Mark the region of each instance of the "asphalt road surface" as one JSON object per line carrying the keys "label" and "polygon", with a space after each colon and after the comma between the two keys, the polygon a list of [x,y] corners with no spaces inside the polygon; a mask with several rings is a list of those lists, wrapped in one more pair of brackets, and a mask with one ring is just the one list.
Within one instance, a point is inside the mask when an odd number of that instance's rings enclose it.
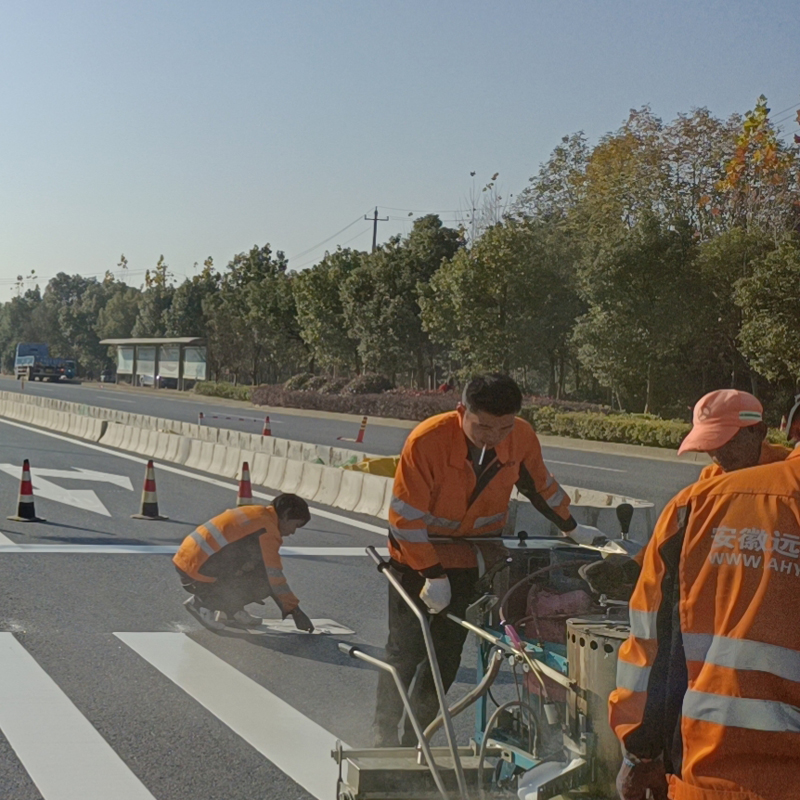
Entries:
{"label": "asphalt road surface", "polygon": [[[354,747],[369,745],[376,676],[373,670],[339,653],[336,637],[287,633],[262,636],[224,636],[203,629],[181,606],[187,596],[180,586],[169,554],[196,525],[234,504],[236,484],[175,465],[157,465],[159,510],[170,520],[155,522],[131,520],[138,510],[146,460],[137,456],[0,419],[0,581],[4,589],[0,631],[0,796],[5,800],[241,800],[335,796],[336,767],[328,755],[337,737]],[[290,584],[310,617],[331,619],[355,632],[343,639],[379,656],[385,640],[385,583],[363,551],[365,545],[385,546],[383,527],[377,520],[323,508],[313,508],[311,523],[286,542],[284,566]],[[683,465],[548,449],[552,469],[563,481],[630,493],[646,464],[674,470],[673,482],[690,482],[694,473]],[[22,459],[31,460],[37,514],[47,522],[22,524],[4,519],[15,513]],[[177,408],[197,409],[189,402],[140,396],[136,409],[170,417]],[[474,676],[468,647],[454,694],[465,692]],[[54,395],[97,403],[98,392],[83,400],[80,387],[53,386]],[[248,609],[265,617],[280,616],[269,603]],[[458,723],[461,740],[469,738],[469,713]],[[502,681],[497,692],[502,702],[514,689]],[[375,430],[404,437],[406,431],[375,426]],[[307,420],[286,416],[287,423],[307,427]],[[155,402],[169,404],[167,412],[148,407]]]}
{"label": "asphalt road surface", "polygon": [[[545,446],[543,452],[550,469],[559,481],[564,484],[625,495],[654,502],[657,512],[678,491],[696,479],[702,466],[692,462],[669,461]],[[254,406],[250,409],[213,403],[195,395],[161,397],[152,392],[67,384],[33,382],[25,385],[27,393],[183,421],[197,422],[198,410],[209,415],[208,424],[260,433],[260,422],[237,422],[233,420],[212,420],[209,416],[251,417],[255,420],[263,420],[263,411]],[[273,436],[325,445],[342,446],[374,454],[391,455],[399,453],[410,429],[383,425],[373,419],[368,425],[364,445],[337,441],[340,436],[354,438],[358,430],[358,423],[326,418],[318,418],[280,413],[270,414]],[[19,391],[20,383],[12,378],[0,377],[0,390]]]}

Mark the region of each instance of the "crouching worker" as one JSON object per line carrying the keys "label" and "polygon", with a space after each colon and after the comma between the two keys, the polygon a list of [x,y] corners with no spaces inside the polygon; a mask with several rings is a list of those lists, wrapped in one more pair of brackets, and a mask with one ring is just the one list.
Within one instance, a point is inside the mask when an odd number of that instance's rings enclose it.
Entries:
{"label": "crouching worker", "polygon": [[285,618],[291,614],[298,629],[309,632],[314,630],[312,622],[299,607],[299,601],[291,591],[284,575],[279,551],[284,537],[291,535],[311,519],[306,501],[294,494],[280,494],[269,506],[249,505],[228,510],[201,525],[184,540],[173,560],[185,590],[193,595],[193,611],[209,628],[222,629],[227,623],[242,627],[257,627],[263,620],[249,614],[244,607],[250,603],[260,603],[271,596]]}

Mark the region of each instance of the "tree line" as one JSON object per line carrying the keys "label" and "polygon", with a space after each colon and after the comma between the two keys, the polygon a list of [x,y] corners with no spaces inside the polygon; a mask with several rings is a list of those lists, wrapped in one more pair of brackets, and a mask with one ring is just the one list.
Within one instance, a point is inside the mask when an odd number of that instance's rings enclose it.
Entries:
{"label": "tree line", "polygon": [[423,388],[482,369],[513,372],[530,392],[610,403],[615,407],[682,417],[702,393],[720,387],[745,388],[774,403],[796,390],[800,376],[800,141],[782,136],[762,96],[750,112],[721,120],[702,107],[664,123],[647,107],[632,111],[624,124],[592,145],[581,131],[565,137],[513,202],[502,201],[493,176],[458,228],[446,227],[435,214],[416,219],[408,236],[395,236],[373,252],[338,248],[305,271],[293,273],[284,254],[264,244],[237,255],[220,271],[209,258],[194,276],[177,285],[163,256],[137,289],[107,274],[102,280],[60,273],[43,288],[27,290],[0,307],[0,358],[8,371],[18,341],[48,341],[54,354],[74,358],[85,373],[107,367],[110,355],[101,338],[203,336],[208,342],[210,378],[241,383],[276,383],[302,371],[339,377],[378,372],[398,384]]}

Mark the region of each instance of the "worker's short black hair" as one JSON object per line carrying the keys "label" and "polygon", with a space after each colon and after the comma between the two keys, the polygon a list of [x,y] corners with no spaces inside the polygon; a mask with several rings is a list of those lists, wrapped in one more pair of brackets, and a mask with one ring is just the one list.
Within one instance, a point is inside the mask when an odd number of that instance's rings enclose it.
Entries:
{"label": "worker's short black hair", "polygon": [[475,377],[465,386],[462,397],[463,404],[471,413],[484,412],[498,417],[518,413],[522,406],[522,394],[518,385],[510,376],[499,373],[494,373]]}
{"label": "worker's short black hair", "polygon": [[305,525],[310,519],[310,511],[307,502],[296,494],[285,493],[276,496],[272,502],[272,506],[274,507],[279,518],[285,520],[301,520]]}

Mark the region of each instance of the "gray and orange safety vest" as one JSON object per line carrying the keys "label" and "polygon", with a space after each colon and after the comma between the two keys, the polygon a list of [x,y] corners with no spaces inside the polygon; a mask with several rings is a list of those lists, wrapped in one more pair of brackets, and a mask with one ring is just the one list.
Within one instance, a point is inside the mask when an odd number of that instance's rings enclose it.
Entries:
{"label": "gray and orange safety vest", "polygon": [[418,425],[406,440],[395,475],[389,518],[389,549],[393,559],[421,572],[440,565],[445,569],[476,566],[475,556],[471,546],[435,544],[428,536],[459,537],[500,535],[505,524],[511,492],[516,485],[542,513],[562,530],[574,528],[574,523],[569,511],[569,497],[545,467],[538,438],[529,423],[517,417],[513,430],[495,449],[495,455],[477,479],[469,454],[467,440],[462,427],[462,410],[435,416]]}
{"label": "gray and orange safety vest", "polygon": [[697,483],[682,491],[664,508],[644,557],[642,573],[630,601],[631,635],[619,650],[617,688],[610,697],[610,722],[627,751],[640,758],[663,758],[670,777],[670,797],[678,800],[784,800],[800,797],[800,466],[800,451],[795,450],[785,461],[741,470]]}
{"label": "gray and orange safety vest", "polygon": [[266,572],[273,595],[286,614],[298,606],[299,601],[291,591],[284,575],[279,551],[283,540],[279,529],[277,515],[273,506],[249,505],[228,510],[199,526],[185,538],[173,560],[178,568],[199,582],[215,582],[216,578],[202,574],[202,567],[226,546],[249,536],[257,536]]}

